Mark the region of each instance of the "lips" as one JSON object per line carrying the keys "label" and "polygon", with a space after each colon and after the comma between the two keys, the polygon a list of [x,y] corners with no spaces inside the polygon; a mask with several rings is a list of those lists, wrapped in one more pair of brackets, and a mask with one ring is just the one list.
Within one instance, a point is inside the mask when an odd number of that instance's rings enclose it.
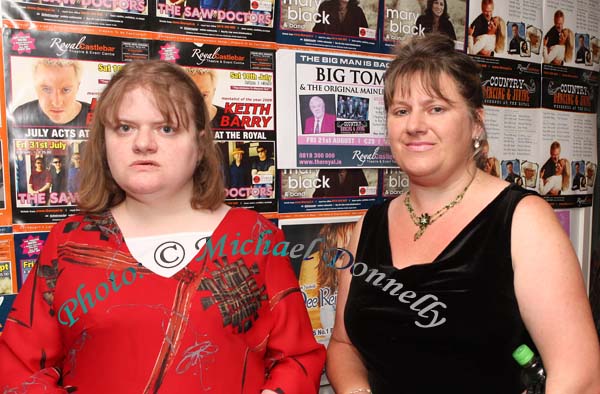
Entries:
{"label": "lips", "polygon": [[139,160],[135,161],[129,166],[134,167],[148,168],[155,167],[159,167],[159,165],[157,162],[149,160]]}
{"label": "lips", "polygon": [[434,147],[434,144],[429,142],[413,142],[411,143],[407,143],[406,146],[408,150],[418,152],[428,151]]}

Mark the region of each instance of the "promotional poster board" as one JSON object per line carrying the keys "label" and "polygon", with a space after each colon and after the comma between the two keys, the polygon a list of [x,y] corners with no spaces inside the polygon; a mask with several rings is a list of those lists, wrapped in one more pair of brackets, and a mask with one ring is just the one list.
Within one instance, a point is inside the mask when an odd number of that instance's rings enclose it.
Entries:
{"label": "promotional poster board", "polygon": [[191,36],[221,37],[234,39],[272,41],[275,37],[274,18],[275,0],[259,0],[223,2],[204,0],[170,1],[162,0],[151,0],[150,5],[152,13],[151,31],[159,31]]}
{"label": "promotional poster board", "polygon": [[544,17],[539,1],[535,0],[501,1],[490,2],[485,0],[470,1],[467,34],[467,53],[476,56],[509,59],[515,61],[541,63],[543,49],[542,28],[542,17]]}
{"label": "promotional poster board", "polygon": [[187,42],[165,41],[155,41],[153,57],[179,64],[185,68],[205,97],[213,133],[223,161],[223,172],[227,194],[226,203],[232,206],[251,208],[264,213],[277,212],[275,158],[276,153],[275,112],[275,52],[271,50]]}
{"label": "promotional poster board", "polygon": [[321,212],[326,215],[333,211],[363,210],[369,208],[377,199],[379,173],[378,169],[367,169],[355,168],[353,169],[289,169],[279,170],[280,181],[279,210],[280,214],[295,213],[309,213]]}
{"label": "promotional poster board", "polygon": [[[338,269],[342,255],[336,248],[342,248],[347,249],[352,232],[359,218],[358,216],[342,216],[338,217],[326,217],[315,219],[306,218],[298,219],[285,219],[279,220],[279,227],[284,231],[286,239],[291,245],[303,244],[305,253],[298,257],[291,257],[292,266],[298,277],[300,288],[309,316],[315,338],[319,343],[327,346],[330,339],[335,318],[337,295],[337,281]],[[321,379],[321,393],[330,393],[330,387],[324,372]]]}
{"label": "promotional poster board", "polygon": [[386,140],[385,113],[383,98],[383,75],[389,62],[389,59],[326,54],[321,52],[305,52],[281,49],[277,53],[277,67],[287,73],[278,73],[277,94],[279,147],[278,164],[279,168],[323,168],[384,167],[395,166]]}
{"label": "promotional poster board", "polygon": [[[446,35],[454,41],[456,50],[464,51],[465,42],[467,4],[466,0],[444,0],[440,2],[412,0],[383,0],[384,6],[382,14],[383,25],[382,34],[382,43],[384,52],[391,53],[396,45],[413,36],[420,36],[435,31]],[[431,2],[431,7],[426,6]]]}
{"label": "promotional poster board", "polygon": [[376,52],[380,50],[378,39],[378,18],[380,7],[380,0],[363,0],[359,2],[355,0],[343,2],[336,0],[281,0],[279,4],[279,22],[277,32],[277,42],[287,44]]}
{"label": "promotional poster board", "polygon": [[543,65],[570,67],[586,70],[600,71],[600,26],[597,22],[600,18],[600,11],[595,3],[584,0],[545,0],[543,8],[544,15],[543,22],[544,29],[543,48]]}
{"label": "promotional poster board", "polygon": [[18,285],[19,291],[35,264],[48,236],[48,232],[38,232],[34,233],[14,233],[15,257],[15,261],[17,269]]}
{"label": "promotional poster board", "polygon": [[17,293],[18,291],[17,271],[14,259],[14,242],[13,244],[12,234],[2,233],[0,235],[0,296],[10,294]]}
{"label": "promotional poster board", "polygon": [[149,5],[146,0],[50,0],[28,1],[4,0],[2,4],[2,14],[4,19],[23,19],[34,21],[57,23],[64,24],[96,26],[129,29],[150,30],[149,19]]}
{"label": "promotional poster board", "polygon": [[[596,138],[597,118],[595,113],[598,103],[598,73],[571,68],[569,73],[560,73],[561,77],[542,78],[542,124],[540,140],[540,154],[544,159],[541,169],[540,175],[545,181],[545,198],[556,208],[592,206],[592,197],[597,168],[597,151]],[[562,184],[558,181],[562,177]]]}
{"label": "promotional poster board", "polygon": [[14,223],[33,223],[56,222],[76,212],[79,163],[88,135],[90,122],[97,98],[112,76],[125,62],[137,59],[148,59],[150,54],[150,42],[145,40],[32,30],[4,29],[4,70],[6,78],[7,120],[9,131],[9,142],[11,183],[13,187],[12,206]]}

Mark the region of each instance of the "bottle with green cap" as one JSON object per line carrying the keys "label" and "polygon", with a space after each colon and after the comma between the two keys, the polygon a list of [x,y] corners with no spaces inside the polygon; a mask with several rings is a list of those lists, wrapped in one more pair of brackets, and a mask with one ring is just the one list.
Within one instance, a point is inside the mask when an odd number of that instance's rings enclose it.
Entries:
{"label": "bottle with green cap", "polygon": [[536,357],[534,353],[527,345],[523,344],[514,351],[512,355],[518,364],[522,366],[521,379],[527,390],[527,394],[543,394],[545,391],[546,374],[540,357]]}

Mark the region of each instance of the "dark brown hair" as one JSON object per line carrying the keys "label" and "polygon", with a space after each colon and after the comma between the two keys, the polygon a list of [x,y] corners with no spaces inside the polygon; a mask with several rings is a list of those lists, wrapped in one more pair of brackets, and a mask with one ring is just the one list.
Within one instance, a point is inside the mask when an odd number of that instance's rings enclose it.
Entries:
{"label": "dark brown hair", "polygon": [[454,42],[448,36],[438,33],[431,33],[421,37],[412,38],[396,48],[396,57],[390,64],[384,76],[384,101],[386,112],[389,110],[398,89],[404,95],[410,95],[411,86],[417,76],[425,92],[433,97],[439,97],[449,102],[452,101],[443,95],[440,83],[442,75],[448,75],[454,82],[460,95],[464,99],[467,106],[472,120],[482,128],[480,139],[486,139],[484,124],[477,111],[483,109],[483,90],[481,84],[479,65],[467,55],[454,49]]}
{"label": "dark brown hair", "polygon": [[190,202],[193,208],[215,209],[224,201],[224,188],[221,170],[220,154],[214,143],[206,106],[202,95],[189,75],[179,66],[164,61],[150,60],[132,62],[123,67],[111,80],[101,95],[93,113],[93,120],[88,141],[82,154],[80,176],[81,182],[79,193],[79,207],[86,212],[100,212],[118,204],[125,199],[125,192],[115,181],[108,166],[105,139],[105,126],[116,124],[121,103],[126,93],[141,86],[154,96],[157,108],[167,122],[186,129],[190,126],[190,119],[195,123],[200,158],[193,176],[193,195]]}

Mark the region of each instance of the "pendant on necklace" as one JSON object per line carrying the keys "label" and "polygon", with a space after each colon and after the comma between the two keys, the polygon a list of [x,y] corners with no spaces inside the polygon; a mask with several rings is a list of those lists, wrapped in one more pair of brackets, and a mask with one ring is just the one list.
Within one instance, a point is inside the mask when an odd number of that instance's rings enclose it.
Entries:
{"label": "pendant on necklace", "polygon": [[430,224],[430,220],[431,218],[429,214],[425,213],[424,213],[420,215],[418,219],[420,228],[421,227],[426,227]]}

